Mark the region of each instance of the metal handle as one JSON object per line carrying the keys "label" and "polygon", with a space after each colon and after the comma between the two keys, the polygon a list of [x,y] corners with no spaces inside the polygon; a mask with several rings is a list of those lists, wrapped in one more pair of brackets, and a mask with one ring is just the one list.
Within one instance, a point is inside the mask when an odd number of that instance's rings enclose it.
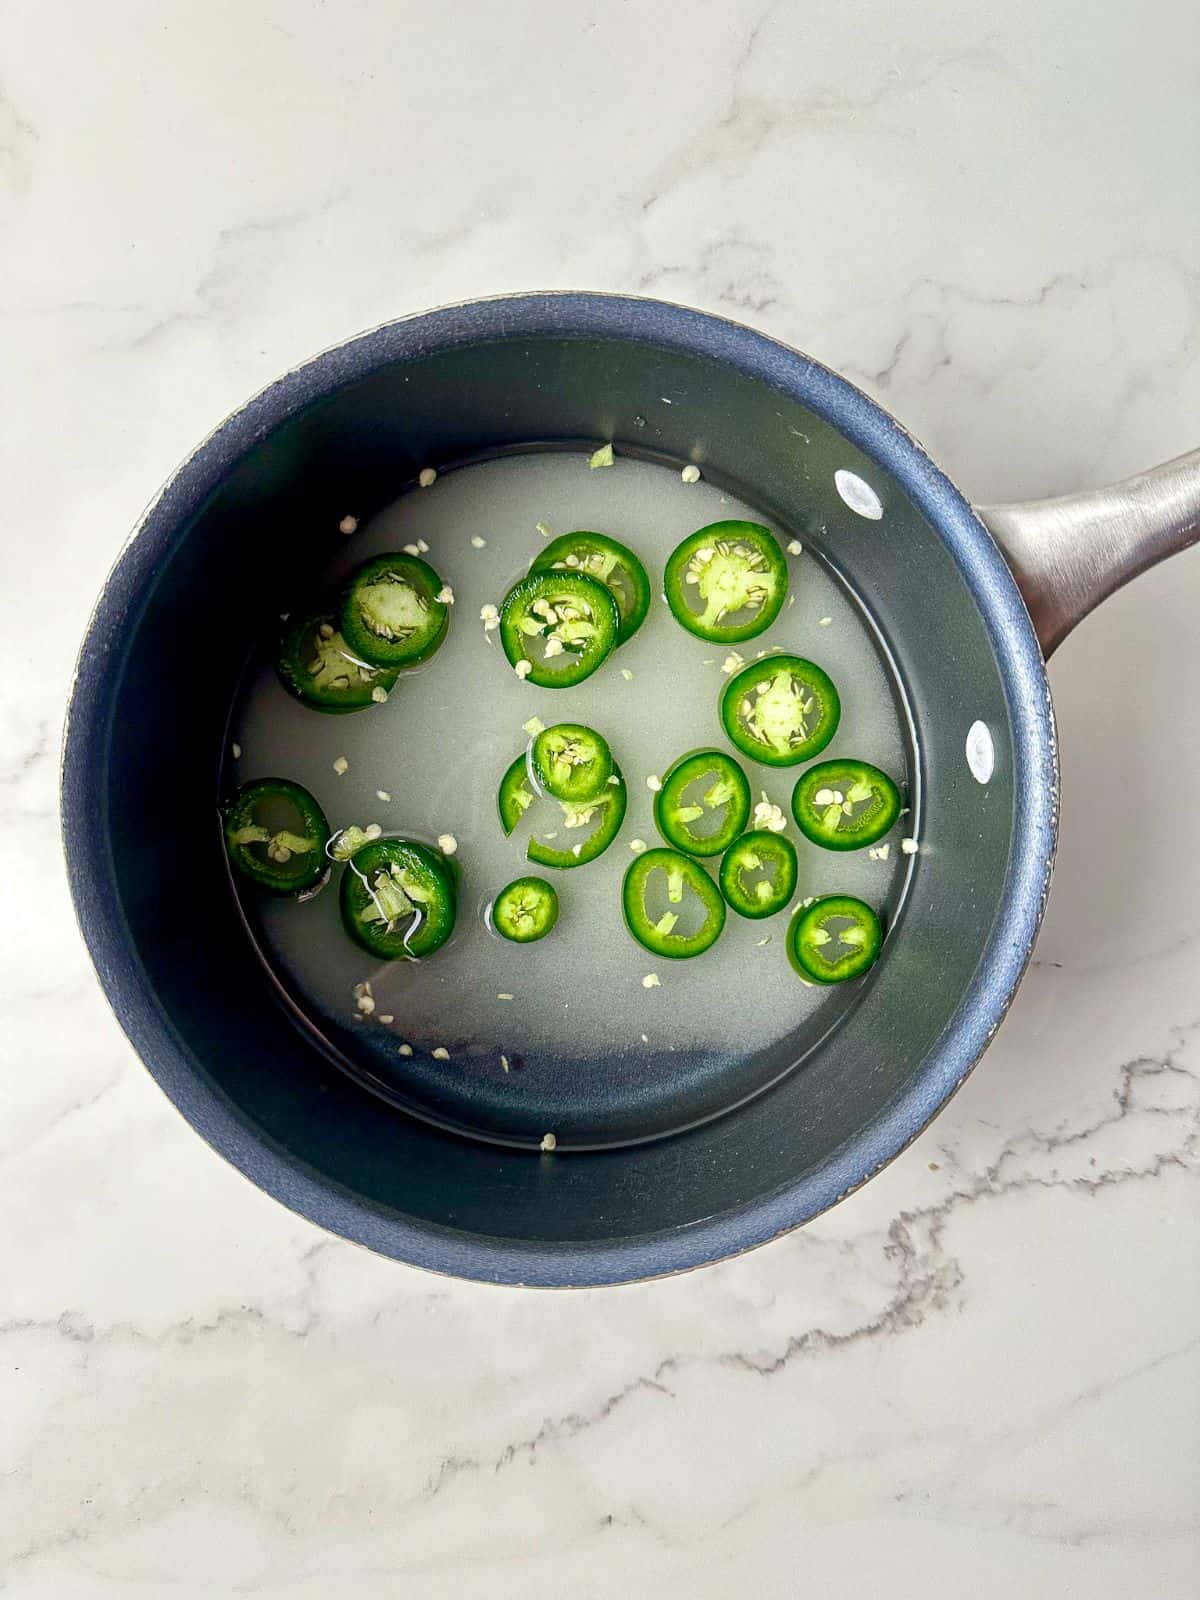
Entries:
{"label": "metal handle", "polygon": [[1076,624],[1107,597],[1144,570],[1200,540],[1200,449],[1105,489],[1033,502],[979,508],[979,514],[1012,567],[1047,659]]}

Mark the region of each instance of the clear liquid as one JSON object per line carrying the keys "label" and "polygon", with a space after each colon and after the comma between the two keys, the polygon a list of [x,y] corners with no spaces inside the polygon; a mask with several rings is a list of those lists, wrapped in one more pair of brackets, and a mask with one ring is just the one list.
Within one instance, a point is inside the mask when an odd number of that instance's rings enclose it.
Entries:
{"label": "clear liquid", "polygon": [[[425,963],[377,964],[349,941],[340,923],[336,882],[303,906],[246,895],[243,907],[264,959],[306,1020],[346,1066],[393,1099],[460,1130],[523,1143],[554,1130],[561,1144],[591,1145],[654,1136],[703,1118],[761,1088],[823,1036],[862,989],[805,987],[788,964],[784,939],[790,912],[754,922],[730,913],[718,944],[696,960],[664,961],[638,946],[623,925],[620,891],[634,838],[658,845],[647,778],[693,747],[729,748],[717,711],[725,649],[684,632],[660,597],[663,566],[673,546],[699,526],[725,518],[771,521],[711,483],[683,484],[677,469],[622,457],[612,469],[588,470],[586,454],[531,452],[466,466],[400,498],[348,539],[334,533],[329,584],[370,555],[424,538],[429,560],[456,595],[449,636],[430,663],[400,678],[387,704],[349,715],[319,715],[288,697],[265,659],[249,671],[231,726],[243,753],[231,777],[287,776],[311,789],[335,829],[354,823],[429,841],[453,834],[463,875],[453,940]],[[521,683],[507,665],[497,633],[485,634],[479,608],[500,601],[545,543],[539,521],[555,536],[579,528],[603,531],[632,546],[648,569],[655,598],[641,631],[577,689],[545,690]],[[506,839],[495,812],[499,777],[529,739],[521,725],[536,714],[545,724],[569,720],[592,725],[607,737],[628,784],[629,808],[618,839],[598,860],[563,873],[527,865],[528,820]],[[840,688],[842,723],[824,757],[859,756],[907,783],[910,745],[897,693],[872,628],[843,582],[810,550],[788,559],[793,600],[765,634],[739,647],[747,661],[771,644],[816,660]],[[799,769],[771,769],[741,758],[754,794],[782,806],[800,859],[796,899],[837,890],[894,911],[907,869],[896,828],[886,863],[858,851],[832,854],[807,843],[790,820],[790,794]],[[558,926],[544,942],[518,947],[487,931],[483,911],[503,884],[528,871],[553,880],[562,904]],[[354,987],[369,978],[377,1006],[369,1019],[357,1011]],[[568,847],[580,836],[560,833],[554,845]]]}

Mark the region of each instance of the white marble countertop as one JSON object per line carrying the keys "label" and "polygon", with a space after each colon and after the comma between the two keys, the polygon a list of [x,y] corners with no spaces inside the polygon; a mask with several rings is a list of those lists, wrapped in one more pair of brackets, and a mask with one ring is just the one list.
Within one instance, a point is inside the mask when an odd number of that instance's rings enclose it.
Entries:
{"label": "white marble countertop", "polygon": [[75,932],[57,852],[56,749],[73,656],[92,598],[137,512],[178,459],[223,414],[294,361],[367,325],[434,302],[522,287],[583,286],[652,292],[750,320],[847,372],[907,422],[975,498],[1025,497],[1104,481],[1200,443],[1200,229],[1195,198],[1200,42],[1192,0],[1119,7],[709,0],[636,6],[556,0],[450,7],[284,0],[182,7],[15,0],[5,10],[0,116],[0,499],[7,640],[0,704],[0,1049],[0,1590],[22,1600],[217,1596],[781,1596],[1190,1597],[1200,1593],[1196,1123],[1200,1104],[1199,551],[1152,572],[1087,623],[1053,662],[1065,780],[1060,867],[1037,960],[992,1051],[945,1115],[877,1181],[808,1230],[713,1271],[625,1290],[552,1296],[447,1283],[373,1258],[292,1217],[219,1161],[169,1108],[110,1018]]}

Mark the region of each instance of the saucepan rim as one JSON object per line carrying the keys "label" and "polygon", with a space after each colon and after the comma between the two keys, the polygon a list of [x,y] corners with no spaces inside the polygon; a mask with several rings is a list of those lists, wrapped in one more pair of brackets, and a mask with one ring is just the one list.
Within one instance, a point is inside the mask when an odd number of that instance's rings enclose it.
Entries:
{"label": "saucepan rim", "polygon": [[[1041,650],[1011,570],[970,504],[900,423],[838,373],[746,325],[670,302],[586,291],[551,291],[462,302],[389,322],[324,351],[269,385],[228,417],[186,458],[142,516],[108,576],[81,646],[63,739],[62,826],[70,885],[81,931],[117,1019],[164,1093],[207,1142],[262,1189],[317,1224],[383,1254],[437,1272],[484,1281],[551,1286],[600,1285],[667,1275],[742,1252],[812,1219],[879,1171],[916,1137],[962,1083],[996,1032],[1028,963],[1045,905],[1057,836],[1058,768],[1054,718]],[[677,1229],[596,1244],[519,1241],[459,1232],[379,1208],[316,1174],[300,1158],[263,1137],[202,1071],[152,989],[123,919],[100,793],[111,724],[104,669],[119,648],[120,634],[177,534],[246,454],[301,410],[386,367],[464,344],[523,337],[599,337],[681,351],[719,362],[807,406],[887,471],[941,535],[965,579],[988,632],[1006,695],[1014,753],[1014,842],[999,908],[983,955],[953,1020],[886,1113],[798,1180],[739,1208]]]}

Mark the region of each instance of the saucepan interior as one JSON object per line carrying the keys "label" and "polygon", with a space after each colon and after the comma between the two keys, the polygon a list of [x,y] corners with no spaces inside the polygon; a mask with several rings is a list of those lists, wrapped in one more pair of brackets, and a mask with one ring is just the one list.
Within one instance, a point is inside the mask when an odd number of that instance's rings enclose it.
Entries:
{"label": "saucepan interior", "polygon": [[[818,1212],[896,1153],[961,1082],[999,1020],[1030,952],[1052,854],[1055,783],[1052,724],[1038,648],[1009,572],[971,511],[910,438],[833,374],[742,328],[669,306],[594,296],[534,296],[446,310],[379,330],[292,373],[223,426],[174,477],[115,570],[85,644],[70,720],[63,782],[66,844],[80,921],[118,1015],[153,1073],[198,1131],[267,1191],[328,1227],[401,1259],[473,1277],[558,1284],[613,1281],[675,1270],[754,1244]],[[245,576],[318,564],[348,491],[367,514],[426,462],[461,462],[512,449],[600,439],[666,460],[691,460],[809,542],[847,581],[877,626],[911,730],[911,777],[921,843],[883,962],[819,1048],[783,1050],[752,1085],[729,1063],[727,1109],[714,1099],[683,1133],[616,1116],[602,1148],[549,1161],[494,1143],[495,1128],[446,1130],[431,1107],[390,1105],[342,1071],[279,1003],[236,917],[214,820],[230,702],[262,621],[246,598]],[[971,728],[990,750],[990,776],[973,773],[965,749]],[[862,516],[845,473],[869,486],[883,515]],[[188,840],[187,895],[179,897],[180,839]]]}

